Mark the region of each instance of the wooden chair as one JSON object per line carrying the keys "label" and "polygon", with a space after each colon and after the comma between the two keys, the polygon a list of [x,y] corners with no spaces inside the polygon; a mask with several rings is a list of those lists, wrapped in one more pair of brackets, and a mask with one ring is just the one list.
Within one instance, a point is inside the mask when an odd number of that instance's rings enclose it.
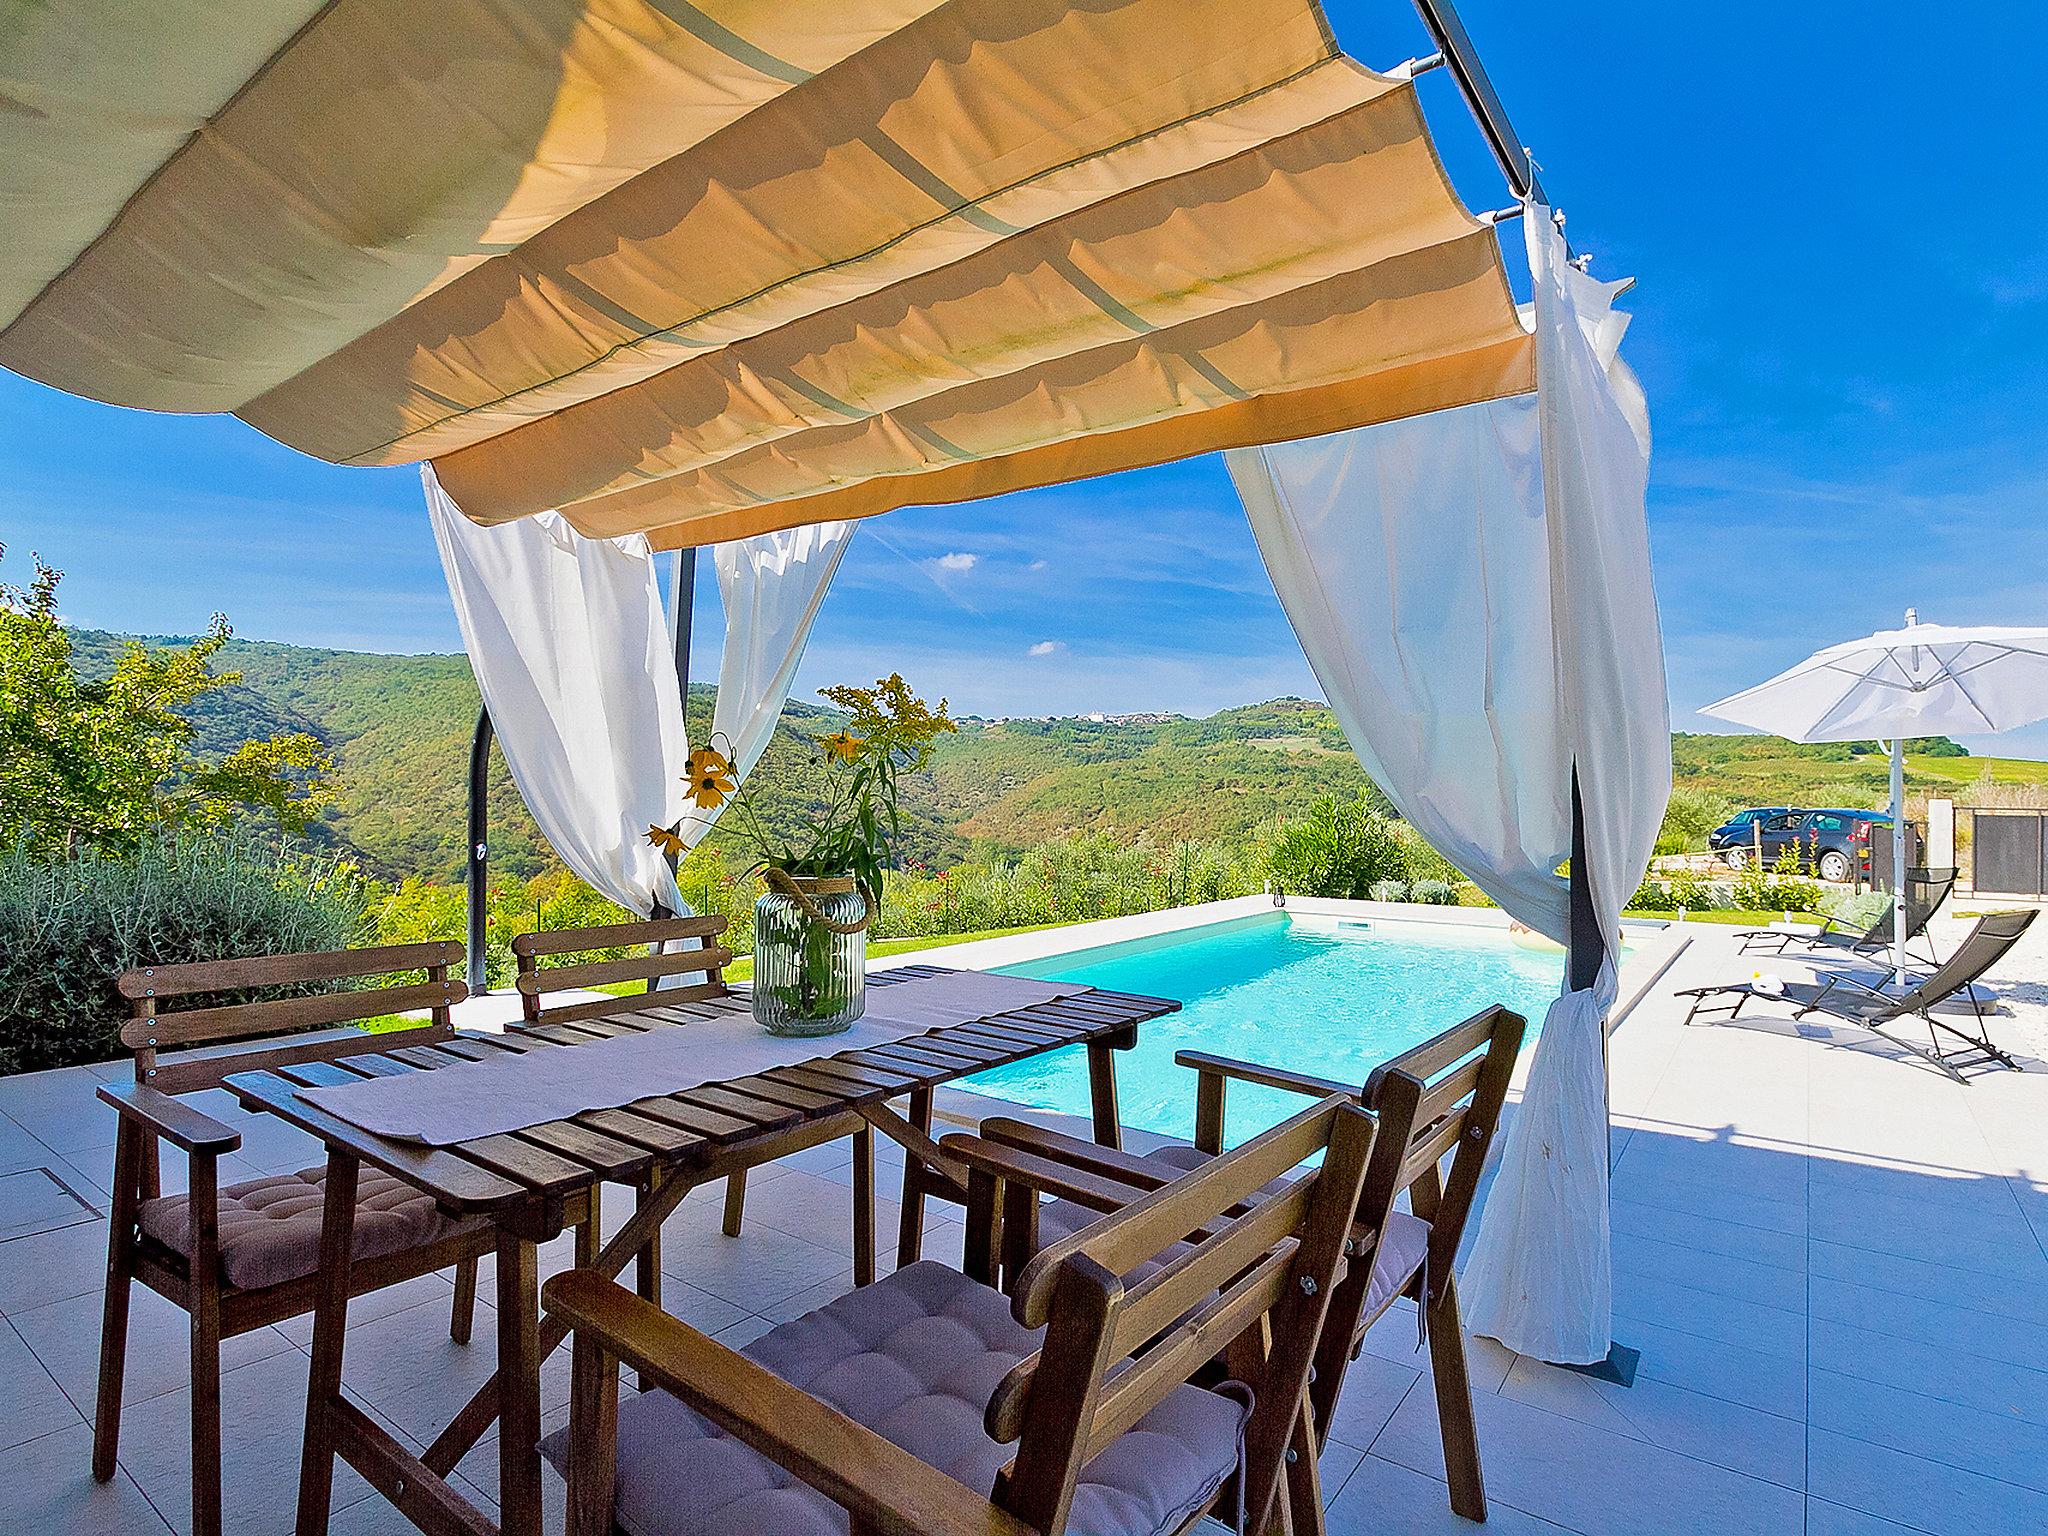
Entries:
{"label": "wooden chair", "polygon": [[[232,1072],[280,1068],[319,1082],[342,1069],[322,1065],[369,1049],[361,1029],[329,1027],[406,1010],[429,1009],[428,1021],[378,1037],[379,1049],[398,1043],[428,1044],[453,1037],[450,1008],[464,997],[462,944],[437,942],[336,952],[279,955],[131,969],[117,979],[132,1012],[119,1037],[134,1052],[135,1082],[100,1086],[97,1095],[118,1113],[93,1460],[94,1478],[108,1481],[116,1470],[131,1286],[137,1279],[190,1314],[193,1536],[217,1536],[221,1528],[220,1443],[220,1356],[222,1340],[313,1310],[321,1233],[324,1167],[220,1186],[217,1160],[241,1147],[241,1134],[178,1096],[216,1087]],[[396,1178],[365,1168],[361,1178],[353,1293],[366,1293],[454,1265],[458,1269],[450,1334],[467,1343],[474,1309],[476,1261],[492,1244],[488,1224],[457,1222]],[[424,982],[159,1011],[165,999],[344,982],[424,969]],[[188,1194],[162,1196],[158,1143],[166,1141],[189,1157]]]}
{"label": "wooden chair", "polygon": [[[722,973],[734,955],[716,942],[729,926],[724,916],[691,916],[522,934],[512,939],[525,1022],[530,1026],[586,1023],[655,1006],[678,1006],[732,995]],[[723,1217],[723,1233],[736,1238],[742,1227],[747,1172],[742,1169],[727,1175]],[[659,1304],[659,1235],[635,1259],[636,1291],[643,1297]],[[632,981],[646,981],[645,991],[549,1006],[544,1001],[550,994]],[[646,955],[544,966],[547,957],[642,945],[649,946]],[[866,1160],[867,1188],[872,1188],[873,1139],[871,1130],[855,1135],[855,1157]],[[643,1199],[652,1193],[659,1175],[651,1174],[638,1192]],[[702,980],[674,986],[659,985],[667,979],[697,975]],[[864,1277],[872,1277],[872,1239],[864,1267],[855,1259]],[[694,941],[695,947],[670,950],[668,945]]]}
{"label": "wooden chair", "polygon": [[[793,1536],[848,1529],[861,1536],[1165,1536],[1241,1501],[1247,1532],[1289,1528],[1276,1491],[1347,1242],[1374,1136],[1369,1116],[1334,1097],[1034,1256],[1007,1297],[979,1276],[920,1261],[776,1329],[737,1354],[590,1272],[572,1271],[548,1282],[544,1301],[575,1336],[570,1427],[545,1448],[568,1471],[570,1536],[642,1531],[755,1530]],[[943,1143],[983,1191],[970,1210],[969,1254],[992,1255],[1007,1191],[1057,1192],[1077,1170],[961,1134]],[[1249,1198],[1320,1151],[1323,1163],[1271,1200]],[[617,1374],[623,1361],[660,1389],[619,1402]],[[1222,1355],[1238,1370],[1237,1382],[1197,1387],[1189,1379]]]}
{"label": "wooden chair", "polygon": [[[1097,1184],[1075,1184],[1049,1205],[1019,1212],[1004,1237],[1006,1273],[1026,1262],[1042,1232],[1073,1232],[1117,1207],[1122,1186],[1152,1187],[1210,1162],[1222,1152],[1227,1088],[1233,1080],[1319,1097],[1342,1092],[1373,1114],[1380,1129],[1360,1200],[1351,1269],[1342,1281],[1318,1349],[1305,1444],[1314,1448],[1329,1427],[1348,1364],[1360,1351],[1366,1330],[1402,1296],[1418,1303],[1427,1336],[1453,1510],[1469,1519],[1484,1520],[1485,1502],[1453,1267],[1525,1029],[1523,1017],[1495,1005],[1376,1067],[1361,1091],[1313,1076],[1196,1052],[1179,1052],[1176,1061],[1198,1072],[1196,1141],[1171,1144],[1137,1156],[1004,1117],[982,1122],[981,1137],[1023,1153],[1054,1156],[1087,1170]],[[1290,1496],[1298,1516],[1321,1496],[1314,1485],[1315,1457],[1305,1453],[1290,1465]],[[1439,1165],[1455,1151],[1447,1177]],[[1405,1193],[1410,1209],[1394,1208]]]}

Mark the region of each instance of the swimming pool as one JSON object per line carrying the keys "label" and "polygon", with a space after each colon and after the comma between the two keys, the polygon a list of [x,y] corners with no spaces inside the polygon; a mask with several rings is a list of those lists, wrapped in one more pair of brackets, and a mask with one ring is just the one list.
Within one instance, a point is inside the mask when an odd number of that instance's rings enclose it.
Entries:
{"label": "swimming pool", "polygon": [[[1562,980],[1562,953],[1519,948],[1504,929],[1445,923],[1336,920],[1276,913],[1003,967],[1008,973],[1173,998],[1183,1010],[1140,1027],[1137,1047],[1118,1056],[1120,1118],[1129,1126],[1185,1137],[1193,1133],[1195,1074],[1172,1063],[1177,1050],[1198,1049],[1361,1084],[1376,1064],[1496,1001],[1539,1023]],[[968,1079],[959,1086],[1041,1109],[1086,1115],[1090,1104],[1085,1054],[1077,1048],[1017,1062]],[[1234,1143],[1305,1107],[1300,1097],[1234,1082],[1228,1096],[1228,1139]]]}

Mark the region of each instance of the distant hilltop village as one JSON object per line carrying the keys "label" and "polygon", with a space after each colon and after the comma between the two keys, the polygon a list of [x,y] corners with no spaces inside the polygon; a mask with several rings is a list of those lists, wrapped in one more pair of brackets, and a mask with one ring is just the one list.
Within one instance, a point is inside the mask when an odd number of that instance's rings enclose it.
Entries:
{"label": "distant hilltop village", "polygon": [[1067,720],[1098,724],[1153,726],[1166,724],[1192,718],[1178,712],[1108,713],[1097,711],[1071,715],[1044,714],[1040,715],[1002,715],[992,716],[964,715],[960,717],[962,723],[989,726],[1015,722],[1050,723]]}

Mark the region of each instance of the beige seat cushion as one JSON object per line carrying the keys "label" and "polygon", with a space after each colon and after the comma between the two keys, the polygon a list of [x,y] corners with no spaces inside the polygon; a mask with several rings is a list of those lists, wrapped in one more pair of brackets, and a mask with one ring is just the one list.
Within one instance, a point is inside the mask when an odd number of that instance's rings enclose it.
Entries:
{"label": "beige seat cushion", "polygon": [[[1038,1347],[1041,1333],[1016,1322],[1007,1297],[927,1260],[907,1267],[763,1335],[741,1353],[976,1491],[987,1494],[1016,1447],[991,1441],[982,1426],[989,1397],[1011,1367]],[[668,1393],[657,1391],[625,1398],[618,1410],[615,1521],[628,1536],[845,1536],[846,1513],[778,1465],[732,1438]],[[1070,1536],[1146,1536],[1178,1530],[1209,1502],[1236,1466],[1248,1407],[1240,1398],[1184,1384],[1082,1469],[1067,1530]],[[567,1430],[544,1440],[542,1451],[558,1468],[567,1464]]]}
{"label": "beige seat cushion", "polygon": [[[257,1290],[309,1275],[318,1268],[324,1203],[324,1169],[311,1169],[229,1185],[219,1190],[218,1249],[224,1282],[238,1290]],[[483,1226],[478,1220],[460,1221],[445,1214],[431,1197],[384,1172],[365,1166],[360,1172],[353,1252],[357,1260],[373,1259],[439,1241]],[[139,1218],[141,1233],[190,1259],[193,1242],[187,1196],[175,1195],[142,1202]]]}

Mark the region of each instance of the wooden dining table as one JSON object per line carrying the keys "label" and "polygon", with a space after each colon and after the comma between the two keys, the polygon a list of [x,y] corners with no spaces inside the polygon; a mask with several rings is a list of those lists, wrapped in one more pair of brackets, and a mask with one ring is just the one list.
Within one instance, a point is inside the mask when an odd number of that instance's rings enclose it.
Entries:
{"label": "wooden dining table", "polygon": [[[538,1247],[580,1223],[579,1263],[613,1277],[639,1256],[642,1295],[655,1291],[661,1226],[691,1188],[826,1142],[852,1138],[870,1155],[876,1131],[897,1142],[918,1167],[916,1199],[906,1202],[898,1262],[915,1256],[924,1190],[966,1201],[965,1178],[930,1135],[934,1089],[980,1071],[1071,1046],[1087,1051],[1094,1136],[1103,1145],[1119,1145],[1115,1053],[1135,1045],[1138,1025],[1179,1008],[1172,1000],[1094,989],[901,1038],[887,1045],[829,1054],[830,1039],[788,1042],[788,1062],[742,1076],[442,1147],[377,1135],[308,1103],[300,1091],[490,1059],[502,1053],[567,1049],[633,1031],[678,1028],[748,1010],[749,1000],[737,990],[730,996],[567,1023],[508,1027],[502,1034],[464,1031],[435,1045],[378,1051],[371,1036],[360,1055],[232,1076],[226,1082],[246,1109],[271,1113],[320,1139],[327,1152],[322,1244],[297,1515],[297,1536],[325,1536],[336,1458],[350,1465],[427,1536],[541,1536],[541,1367],[566,1330],[540,1314]],[[450,1217],[486,1219],[495,1229],[497,1371],[421,1455],[415,1455],[341,1392],[359,1176],[366,1162],[432,1196]],[[462,1497],[448,1475],[496,1421],[500,1425],[498,1521]],[[856,1156],[853,1198],[857,1284],[873,1279],[873,1156]],[[637,1190],[635,1214],[598,1246],[593,1203],[604,1182]],[[912,966],[870,975],[870,989],[948,972],[939,966]]]}

